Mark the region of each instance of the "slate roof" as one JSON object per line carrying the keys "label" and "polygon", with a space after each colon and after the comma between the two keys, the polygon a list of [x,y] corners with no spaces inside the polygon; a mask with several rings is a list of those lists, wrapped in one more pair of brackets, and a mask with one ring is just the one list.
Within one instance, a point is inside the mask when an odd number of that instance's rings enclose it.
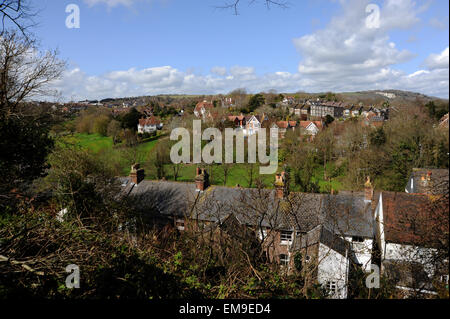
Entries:
{"label": "slate roof", "polygon": [[333,233],[325,227],[323,225],[319,225],[305,234],[301,236],[296,236],[293,245],[291,249],[295,251],[317,244],[321,243],[325,245],[339,253],[345,257],[347,250],[349,247],[349,242],[348,242],[339,236]]}
{"label": "slate roof", "polygon": [[218,186],[210,186],[202,193],[197,192],[194,183],[184,183],[161,181],[149,181],[145,180],[136,185],[128,181],[125,186],[127,178],[123,178],[122,196],[127,196],[138,205],[142,211],[157,212],[166,216],[185,216],[191,213],[191,218],[205,221],[220,222],[226,219],[232,213],[240,223],[257,227],[265,227],[289,230],[295,230],[305,233],[319,225],[323,225],[336,234],[348,236],[359,236],[369,238],[373,237],[373,225],[370,204],[364,201],[364,197],[349,195],[339,195],[292,193],[284,200],[277,200],[274,189],[265,189],[261,190],[238,187],[234,188]]}

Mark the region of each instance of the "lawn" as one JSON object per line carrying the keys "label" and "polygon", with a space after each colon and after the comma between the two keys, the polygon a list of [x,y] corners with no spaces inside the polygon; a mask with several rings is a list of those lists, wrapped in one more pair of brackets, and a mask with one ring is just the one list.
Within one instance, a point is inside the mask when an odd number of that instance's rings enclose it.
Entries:
{"label": "lawn", "polygon": [[102,150],[108,149],[112,149],[113,145],[112,137],[107,137],[96,134],[78,133],[71,136],[67,136],[63,137],[64,141],[78,145],[83,148],[86,148],[90,150],[95,153],[97,153]]}
{"label": "lawn", "polygon": [[[247,164],[234,164],[230,167],[227,179],[226,186],[234,187],[238,184],[244,187],[249,187],[250,179],[250,173]],[[177,181],[186,182],[191,182],[195,180],[196,165],[189,164],[180,166],[179,177],[178,175]],[[208,167],[208,171],[210,174],[210,180],[211,184],[220,185],[224,185],[224,173],[222,165],[213,165]],[[260,175],[258,166],[255,164],[253,172],[253,177],[252,186],[255,187],[256,181],[259,177],[267,187],[271,187],[275,179],[274,174],[268,175]],[[167,180],[174,180],[172,164],[165,165],[166,175]],[[149,173],[151,174],[146,176],[151,179],[155,179],[156,175],[152,172]]]}
{"label": "lawn", "polygon": [[[131,165],[137,160],[146,171],[146,179],[157,180],[156,171],[150,159],[150,154],[161,136],[150,138],[139,144],[135,150],[121,145],[114,146],[111,137],[105,137],[98,134],[91,134],[79,133],[72,136],[61,137],[64,141],[78,145],[91,151],[103,160],[107,160],[113,163],[116,168],[119,175],[126,176],[129,174]],[[250,182],[248,164],[233,164],[230,169],[227,178],[226,186],[234,187],[238,184],[244,187],[249,187]],[[322,192],[325,192],[331,188],[338,191],[342,188],[339,173],[334,174],[330,181],[325,181],[323,177],[323,166],[317,166],[314,171],[314,181],[317,181]],[[183,164],[180,168],[177,181],[182,182],[193,182],[195,178],[196,165],[192,164]],[[210,173],[210,182],[214,185],[224,185],[224,178],[223,165],[215,165],[207,166]],[[256,181],[259,177],[267,188],[272,188],[275,180],[274,174],[266,175],[259,175],[259,165],[255,164],[254,169],[252,187],[256,187]],[[165,165],[166,180],[174,180],[172,163]],[[331,164],[327,166],[327,173],[330,177],[333,173],[334,168]],[[295,191],[297,190],[292,177],[291,190]]]}
{"label": "lawn", "polygon": [[137,146],[135,151],[129,147],[122,145],[113,145],[112,137],[107,137],[96,134],[77,133],[72,136],[64,136],[60,139],[65,142],[80,146],[81,148],[90,150],[97,156],[103,160],[108,160],[120,175],[128,175],[135,158],[147,161],[149,155],[161,136],[146,139]]}

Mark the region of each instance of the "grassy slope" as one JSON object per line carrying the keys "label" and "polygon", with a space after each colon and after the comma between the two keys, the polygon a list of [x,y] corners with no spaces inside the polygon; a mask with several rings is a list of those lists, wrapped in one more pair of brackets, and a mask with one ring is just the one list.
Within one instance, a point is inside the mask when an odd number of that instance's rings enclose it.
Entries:
{"label": "grassy slope", "polygon": [[[125,155],[131,151],[127,148],[113,147],[112,138],[101,136],[97,134],[74,134],[76,135],[64,137],[65,141],[79,145],[80,147],[88,149],[102,157],[111,159],[117,162],[122,176],[128,175],[130,170],[130,161]],[[248,169],[246,164],[234,164],[231,168],[228,176],[226,186],[234,187],[238,184],[244,187],[249,187]],[[138,147],[138,152],[147,162],[142,163],[146,171],[146,179],[156,179],[156,174],[151,162],[148,161],[149,155],[159,141],[155,139],[140,144]],[[195,175],[195,165],[183,165],[180,169],[177,181],[184,182],[190,182],[194,181]],[[224,179],[222,165],[212,165],[211,183],[217,185],[224,185]],[[275,179],[274,174],[268,175],[259,175],[259,169],[255,166],[253,181],[253,188],[255,185],[256,179],[260,178],[267,187],[271,188]],[[323,168],[319,167],[315,169],[314,178],[319,184],[322,191],[325,191],[330,183],[323,180]],[[173,180],[173,174],[172,165],[166,165],[166,174],[168,180]],[[342,186],[339,182],[339,178],[334,178],[331,182],[331,186],[336,190],[340,190]],[[295,186],[291,182],[292,189],[295,190]]]}

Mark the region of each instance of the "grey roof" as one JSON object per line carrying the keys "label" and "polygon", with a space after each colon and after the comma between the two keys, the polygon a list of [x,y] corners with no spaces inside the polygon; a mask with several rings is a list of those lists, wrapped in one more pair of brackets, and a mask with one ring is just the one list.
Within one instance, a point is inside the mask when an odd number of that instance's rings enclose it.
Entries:
{"label": "grey roof", "polygon": [[283,200],[276,200],[274,189],[253,189],[236,187],[210,186],[203,192],[197,192],[195,183],[184,183],[161,181],[149,181],[145,180],[136,185],[130,182],[122,186],[122,194],[137,204],[141,211],[157,212],[167,216],[186,216],[203,221],[222,222],[232,213],[240,223],[257,227],[267,227],[277,229],[294,230],[306,233],[319,225],[323,225],[332,232],[345,236],[358,236],[370,238],[373,236],[372,216],[370,203],[365,202],[363,196],[296,193],[291,193]]}
{"label": "grey roof", "polygon": [[296,236],[293,245],[291,249],[294,251],[304,248],[308,247],[315,244],[321,243],[325,245],[339,253],[344,256],[347,254],[349,246],[349,242],[348,242],[336,234],[333,234],[332,232],[322,225],[319,225],[305,234],[301,236]]}

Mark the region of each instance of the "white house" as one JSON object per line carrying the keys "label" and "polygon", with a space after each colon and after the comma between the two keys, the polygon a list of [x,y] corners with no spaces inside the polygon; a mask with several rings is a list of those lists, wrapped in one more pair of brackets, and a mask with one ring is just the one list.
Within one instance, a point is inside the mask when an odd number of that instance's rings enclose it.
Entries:
{"label": "white house", "polygon": [[318,134],[321,129],[322,131],[323,125],[321,121],[300,121],[300,126],[304,131],[307,135],[314,136]]}
{"label": "white house", "polygon": [[413,291],[428,294],[436,294],[433,290],[432,281],[443,276],[448,279],[448,263],[445,267],[447,272],[442,274],[442,267],[437,267],[434,259],[437,253],[436,249],[426,246],[427,226],[433,220],[425,219],[429,211],[430,197],[426,195],[388,192],[381,192],[378,197],[378,201],[374,213],[376,239],[381,259],[381,271],[397,283],[395,287],[407,293]]}
{"label": "white house", "polygon": [[138,129],[138,133],[151,133],[163,127],[163,125],[160,121],[160,120],[153,116],[149,117],[151,118],[141,119],[139,120]]}
{"label": "white house", "polygon": [[211,115],[211,111],[214,107],[215,106],[211,103],[204,100],[204,101],[197,103],[196,107],[194,109],[194,115],[199,118],[201,118],[204,120],[209,116]]}
{"label": "white house", "polygon": [[262,116],[256,115],[246,116],[245,119],[245,127],[243,130],[244,136],[251,136],[258,133],[262,126],[262,123],[266,120],[266,116],[263,114]]}

